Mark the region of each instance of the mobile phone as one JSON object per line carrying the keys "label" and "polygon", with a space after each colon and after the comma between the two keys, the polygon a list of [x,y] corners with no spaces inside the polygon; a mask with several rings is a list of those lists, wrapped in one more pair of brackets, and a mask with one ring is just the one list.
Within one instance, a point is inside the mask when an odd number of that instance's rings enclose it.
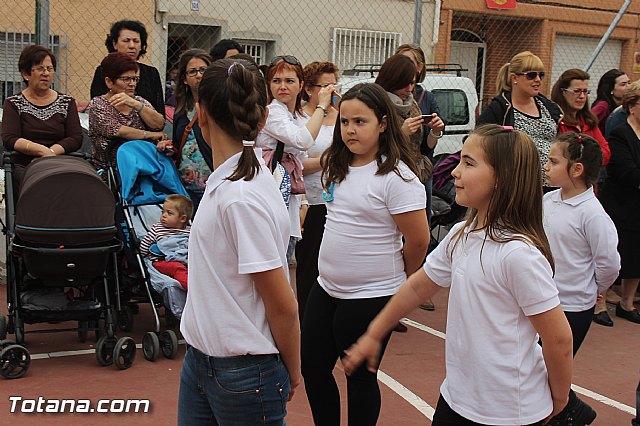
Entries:
{"label": "mobile phone", "polygon": [[434,115],[432,114],[424,114],[422,115],[423,121],[422,125],[423,124],[424,125],[430,122],[434,117]]}
{"label": "mobile phone", "polygon": [[331,101],[331,105],[335,108],[337,108],[339,103],[340,103],[341,99],[342,98],[340,94],[336,92],[333,92],[332,95]]}

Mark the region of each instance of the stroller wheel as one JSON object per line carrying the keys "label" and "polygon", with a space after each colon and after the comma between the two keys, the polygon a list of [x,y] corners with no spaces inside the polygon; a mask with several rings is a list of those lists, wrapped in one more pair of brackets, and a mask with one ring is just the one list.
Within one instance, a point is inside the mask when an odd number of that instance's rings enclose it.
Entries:
{"label": "stroller wheel", "polygon": [[4,315],[0,315],[0,340],[6,339],[7,329],[7,321],[5,316]]}
{"label": "stroller wheel", "polygon": [[133,326],[134,318],[134,314],[132,309],[130,306],[126,306],[118,312],[117,315],[117,324],[119,329],[126,332],[131,331]]}
{"label": "stroller wheel", "polygon": [[173,359],[177,355],[178,349],[178,340],[176,335],[174,331],[170,330],[166,330],[160,333],[160,343],[163,355],[169,359]]}
{"label": "stroller wheel", "polygon": [[6,347],[17,344],[16,343],[16,342],[10,339],[2,339],[4,340],[0,340],[0,351]]}
{"label": "stroller wheel", "polygon": [[116,344],[116,337],[101,336],[96,345],[96,356],[98,363],[102,366],[108,366],[114,363],[114,351]]}
{"label": "stroller wheel", "polygon": [[28,350],[22,346],[18,345],[8,345],[0,353],[0,375],[8,379],[16,379],[24,376],[27,372],[29,368],[31,359]]}
{"label": "stroller wheel", "polygon": [[158,358],[160,351],[160,342],[158,336],[155,332],[148,332],[144,335],[142,344],[143,354],[145,358],[149,361],[154,361]]}
{"label": "stroller wheel", "polygon": [[87,339],[88,333],[89,322],[87,321],[79,321],[78,323],[78,327],[77,331],[78,335],[78,339],[80,343],[85,343]]}
{"label": "stroller wheel", "polygon": [[116,344],[113,356],[114,362],[118,369],[122,370],[127,369],[132,365],[135,359],[136,353],[136,344],[134,340],[130,337],[123,337],[118,340]]}

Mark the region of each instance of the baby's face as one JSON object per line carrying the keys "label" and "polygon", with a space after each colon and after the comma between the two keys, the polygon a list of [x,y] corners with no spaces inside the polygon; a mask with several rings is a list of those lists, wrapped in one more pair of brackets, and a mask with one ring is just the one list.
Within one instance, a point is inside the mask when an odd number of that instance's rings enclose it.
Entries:
{"label": "baby's face", "polygon": [[182,229],[186,223],[186,216],[180,214],[175,204],[169,201],[165,201],[163,205],[162,213],[160,222],[164,226],[168,228],[175,229]]}

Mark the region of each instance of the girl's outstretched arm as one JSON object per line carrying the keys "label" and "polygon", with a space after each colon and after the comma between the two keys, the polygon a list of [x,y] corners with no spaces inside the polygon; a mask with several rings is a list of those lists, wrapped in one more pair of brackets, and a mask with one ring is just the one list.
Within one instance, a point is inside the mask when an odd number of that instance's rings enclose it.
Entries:
{"label": "girl's outstretched arm", "polygon": [[573,356],[573,350],[572,333],[562,308],[559,305],[549,311],[528,317],[541,338],[543,354],[548,374],[549,383],[553,400],[553,411],[550,418],[561,412],[568,402],[572,376]]}
{"label": "girl's outstretched arm", "polygon": [[385,307],[370,324],[365,334],[361,336],[355,344],[345,351],[345,355],[342,359],[345,372],[349,375],[357,369],[361,363],[366,361],[370,372],[377,372],[382,339],[397,325],[399,320],[426,300],[434,295],[440,288],[427,275],[421,267],[404,283],[396,295],[389,301]]}

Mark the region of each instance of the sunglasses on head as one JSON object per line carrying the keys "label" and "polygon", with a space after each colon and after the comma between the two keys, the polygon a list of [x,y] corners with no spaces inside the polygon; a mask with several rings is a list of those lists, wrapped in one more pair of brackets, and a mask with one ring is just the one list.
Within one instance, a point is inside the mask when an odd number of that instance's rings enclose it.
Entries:
{"label": "sunglasses on head", "polygon": [[537,72],[539,71],[527,71],[529,72],[524,72],[514,73],[517,75],[525,75],[527,80],[535,80],[539,75],[540,80],[543,80],[545,76],[545,72],[543,71]]}
{"label": "sunglasses on head", "polygon": [[287,63],[293,65],[301,65],[299,61],[295,56],[289,55],[280,55],[273,58],[270,64],[270,66],[274,66],[276,64],[281,60],[283,60]]}

